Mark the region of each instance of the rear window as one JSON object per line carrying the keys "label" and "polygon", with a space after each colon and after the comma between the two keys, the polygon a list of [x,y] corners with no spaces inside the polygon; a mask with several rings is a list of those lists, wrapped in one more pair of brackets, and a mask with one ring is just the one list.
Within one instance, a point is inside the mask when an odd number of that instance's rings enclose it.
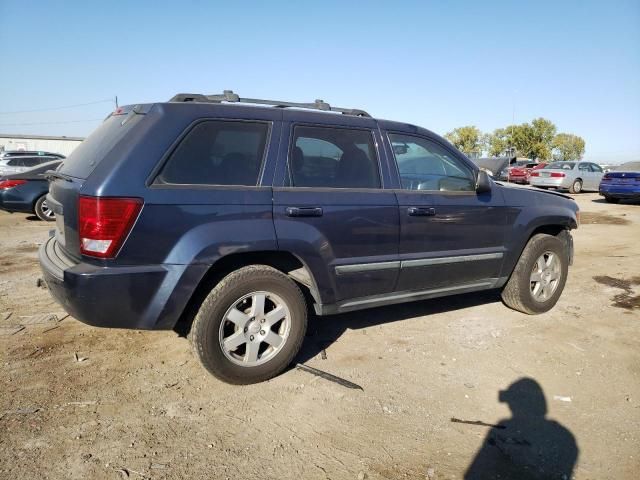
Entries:
{"label": "rear window", "polygon": [[70,176],[84,179],[88,177],[95,168],[104,158],[108,153],[145,115],[134,115],[121,125],[126,116],[110,116],[95,130],[66,158],[63,166],[60,171]]}
{"label": "rear window", "polygon": [[554,169],[571,170],[575,167],[575,162],[553,162],[546,166],[545,169]]}
{"label": "rear window", "polygon": [[253,186],[257,185],[266,145],[269,127],[267,123],[211,120],[199,123],[185,136],[169,158],[158,178],[159,182],[167,184],[234,185]]}

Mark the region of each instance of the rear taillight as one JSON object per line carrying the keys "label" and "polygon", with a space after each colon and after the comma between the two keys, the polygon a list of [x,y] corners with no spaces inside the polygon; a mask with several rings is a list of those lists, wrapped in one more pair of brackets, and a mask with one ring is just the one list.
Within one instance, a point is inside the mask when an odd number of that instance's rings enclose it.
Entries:
{"label": "rear taillight", "polygon": [[557,178],[562,178],[566,176],[565,173],[557,172],[553,172],[549,175],[552,177]]}
{"label": "rear taillight", "polygon": [[538,173],[540,172],[534,171],[530,173],[530,176],[537,177],[541,174]]}
{"label": "rear taillight", "polygon": [[136,198],[106,198],[81,196],[79,200],[78,215],[80,246],[81,253],[85,255],[102,258],[114,258],[136,220],[143,204],[142,199]]}
{"label": "rear taillight", "polygon": [[602,179],[603,180],[610,180],[611,178],[612,177],[608,174],[605,174]]}
{"label": "rear taillight", "polygon": [[25,180],[3,180],[5,181],[0,181],[0,190],[5,190],[21,185],[25,184],[28,182]]}

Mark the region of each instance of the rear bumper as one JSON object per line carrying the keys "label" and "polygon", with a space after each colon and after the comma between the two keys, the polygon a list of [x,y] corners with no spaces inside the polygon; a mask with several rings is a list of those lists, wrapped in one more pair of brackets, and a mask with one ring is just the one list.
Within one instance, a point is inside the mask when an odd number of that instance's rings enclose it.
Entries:
{"label": "rear bumper", "polygon": [[205,265],[188,266],[184,265],[154,265],[106,267],[72,261],[62,250],[54,238],[50,238],[39,250],[39,259],[45,280],[53,297],[71,316],[86,324],[102,327],[138,329],[171,329],[180,317],[187,303],[207,268]]}
{"label": "rear bumper", "polygon": [[0,192],[0,209],[9,212],[16,212],[33,213],[33,203],[28,203],[20,199],[15,197],[10,190],[4,190]]}
{"label": "rear bumper", "polygon": [[606,196],[615,198],[626,199],[640,199],[640,188],[636,186],[630,185],[613,185],[601,184],[599,188],[599,195]]}
{"label": "rear bumper", "polygon": [[[538,187],[561,188],[567,188],[570,186],[568,181],[564,178],[539,177],[530,177],[529,181],[530,185]],[[565,186],[565,182],[567,183]]]}

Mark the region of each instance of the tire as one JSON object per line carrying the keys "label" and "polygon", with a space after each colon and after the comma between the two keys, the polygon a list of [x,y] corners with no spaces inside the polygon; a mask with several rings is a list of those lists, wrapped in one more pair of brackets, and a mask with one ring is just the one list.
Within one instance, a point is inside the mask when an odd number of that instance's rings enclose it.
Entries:
{"label": "tire", "polygon": [[578,194],[582,192],[582,188],[583,184],[581,179],[576,179],[573,183],[569,189],[570,194]]}
{"label": "tire", "polygon": [[609,203],[616,204],[620,202],[620,199],[618,198],[607,196],[605,196],[605,201]]}
{"label": "tire", "polygon": [[39,219],[45,221],[55,221],[55,215],[52,210],[49,209],[46,203],[46,195],[42,195],[36,202],[34,208],[34,212]]}
{"label": "tire", "polygon": [[[304,296],[294,281],[280,271],[266,265],[253,265],[238,269],[224,277],[208,294],[195,317],[190,334],[192,346],[204,367],[220,380],[233,384],[249,384],[265,381],[281,373],[292,361],[300,349],[307,328],[307,310]],[[273,320],[281,317],[279,321]]]}
{"label": "tire", "polygon": [[[564,288],[567,279],[569,258],[565,243],[560,239],[554,236],[545,234],[537,234],[532,237],[525,247],[512,273],[501,294],[503,302],[512,309],[531,315],[543,313],[548,311],[555,306]],[[551,261],[547,254],[555,255],[554,268],[546,265],[542,265],[538,262]],[[539,282],[534,280],[535,272],[540,278]],[[557,280],[548,280],[557,274]]]}

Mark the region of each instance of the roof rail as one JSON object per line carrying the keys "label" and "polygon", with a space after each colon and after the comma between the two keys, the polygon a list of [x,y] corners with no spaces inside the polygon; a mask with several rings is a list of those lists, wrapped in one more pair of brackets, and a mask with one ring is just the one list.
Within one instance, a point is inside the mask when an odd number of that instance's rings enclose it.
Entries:
{"label": "roof rail", "polygon": [[171,98],[168,102],[190,102],[213,103],[221,103],[225,102],[232,103],[246,103],[262,105],[269,105],[278,108],[299,108],[338,112],[347,115],[366,117],[372,117],[366,111],[357,109],[349,109],[334,107],[322,100],[317,99],[312,103],[305,103],[258,99],[246,98],[241,98],[231,90],[224,90],[222,94],[207,95],[199,94],[190,94],[184,93],[178,94]]}

